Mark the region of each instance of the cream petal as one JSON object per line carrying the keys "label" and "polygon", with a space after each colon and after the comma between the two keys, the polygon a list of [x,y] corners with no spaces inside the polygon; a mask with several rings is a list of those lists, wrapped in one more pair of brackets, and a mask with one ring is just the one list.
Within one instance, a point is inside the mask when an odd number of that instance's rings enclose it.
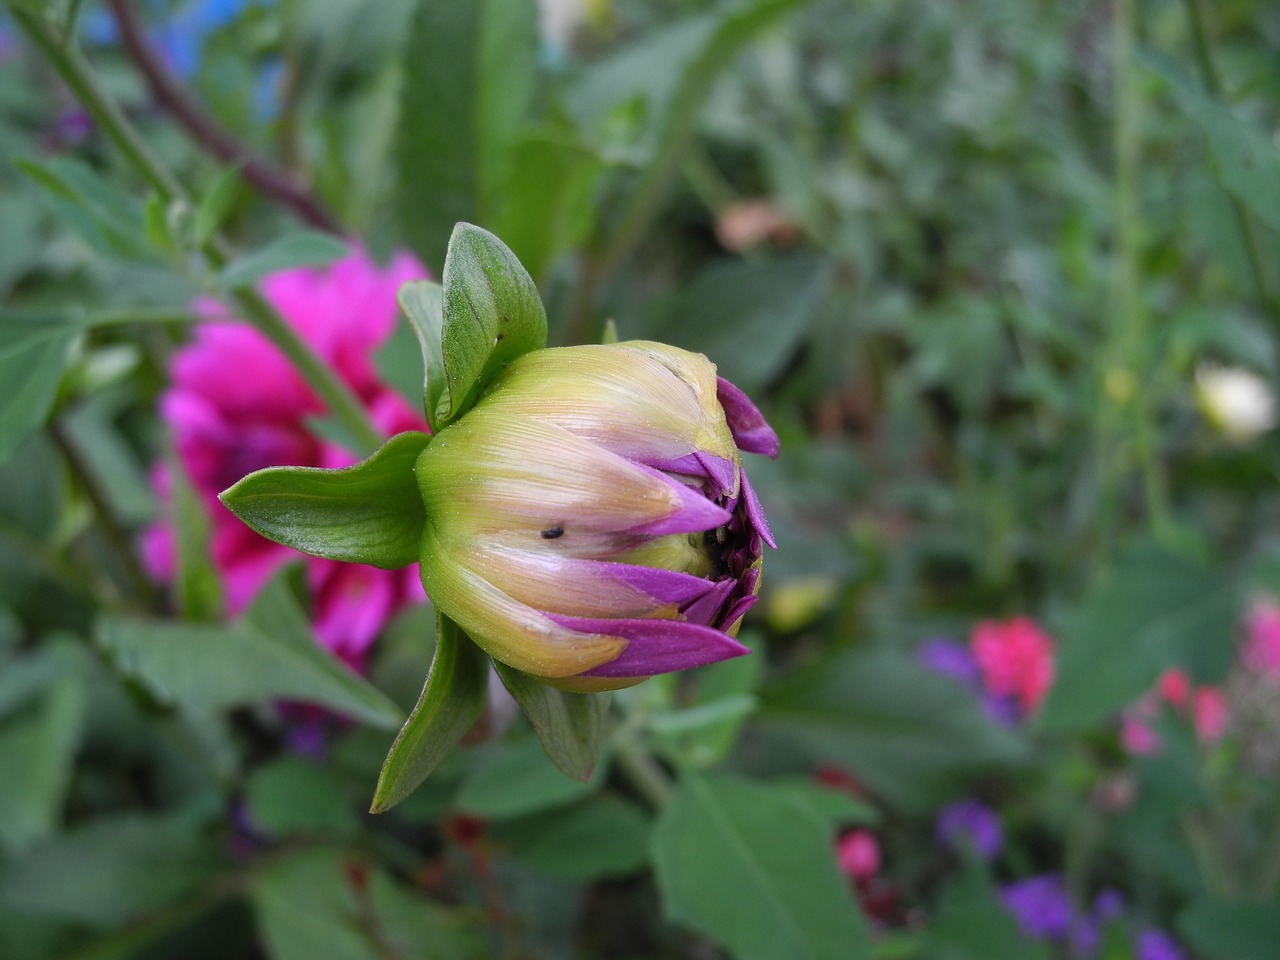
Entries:
{"label": "cream petal", "polygon": [[688,510],[688,494],[680,485],[555,426],[480,405],[435,437],[419,459],[416,470],[430,522],[448,537],[466,538],[491,532],[525,531],[553,541],[567,530],[591,533],[643,532]]}
{"label": "cream petal", "polygon": [[539,677],[569,677],[609,662],[622,653],[628,643],[620,638],[573,630],[556,624],[534,608],[518,601],[460,562],[456,556],[443,549],[429,527],[424,533],[420,571],[424,587],[438,609],[459,624],[468,635],[493,657],[519,670]]}

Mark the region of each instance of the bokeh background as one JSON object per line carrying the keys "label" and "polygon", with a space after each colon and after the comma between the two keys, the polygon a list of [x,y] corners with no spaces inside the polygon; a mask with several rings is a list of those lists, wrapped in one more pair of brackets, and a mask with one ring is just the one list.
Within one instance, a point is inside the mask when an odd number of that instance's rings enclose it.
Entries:
{"label": "bokeh background", "polygon": [[[1280,533],[1274,394],[1280,326],[1280,8],[1263,0],[474,0],[61,0],[0,3],[0,958],[805,958],[1271,960],[1280,956]],[[746,464],[779,542],[742,635],[755,655],[614,694],[605,759],[588,785],[565,778],[496,691],[487,724],[411,800],[380,818],[364,814],[382,758],[432,659],[434,619],[415,576],[309,561],[259,540],[219,508],[217,490],[268,464],[342,465],[366,452],[262,331],[273,308],[389,433],[421,426],[421,358],[394,300],[402,281],[439,274],[451,229],[463,219],[506,241],[540,285],[555,345],[646,337],[705,353],[759,404],[783,439],[780,459]]]}

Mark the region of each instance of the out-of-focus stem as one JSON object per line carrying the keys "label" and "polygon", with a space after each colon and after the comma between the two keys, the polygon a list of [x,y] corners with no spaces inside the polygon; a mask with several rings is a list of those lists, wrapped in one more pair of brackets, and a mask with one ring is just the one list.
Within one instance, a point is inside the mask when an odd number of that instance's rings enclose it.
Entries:
{"label": "out-of-focus stem", "polygon": [[669,799],[673,789],[670,777],[645,750],[638,745],[628,741],[621,740],[615,744],[614,758],[628,781],[654,809],[661,809]]}
{"label": "out-of-focus stem", "polygon": [[[1252,222],[1246,207],[1235,195],[1228,195],[1257,292],[1273,325],[1280,329],[1280,304],[1270,295]],[[1196,59],[1206,91],[1216,98],[1221,98],[1222,88],[1209,41],[1199,0],[1183,0],[1191,30]]]}
{"label": "out-of-focus stem", "polygon": [[1157,437],[1150,400],[1146,395],[1151,363],[1144,353],[1148,341],[1147,316],[1139,274],[1142,244],[1139,178],[1140,167],[1142,99],[1133,63],[1134,19],[1133,0],[1116,0],[1113,7],[1115,182],[1116,241],[1115,264],[1116,347],[1113,357],[1114,370],[1128,374],[1128,395],[1117,398],[1132,418],[1131,427],[1138,468],[1141,474],[1151,518],[1157,532],[1169,536],[1171,529],[1164,478],[1158,461]]}
{"label": "out-of-focus stem", "polygon": [[[41,51],[106,135],[115,143],[138,173],[165,203],[191,200],[184,188],[152,152],[119,107],[102,89],[86,62],[73,47],[61,41],[45,17],[18,6],[10,8],[15,22]],[[246,320],[259,329],[293,364],[343,427],[360,454],[368,454],[384,440],[353,393],[255,289],[240,289],[231,294]],[[230,256],[225,242],[215,236],[203,246],[202,253],[215,271],[226,264]]]}
{"label": "out-of-focus stem", "polygon": [[128,536],[98,483],[92,470],[81,454],[74,440],[60,421],[54,418],[49,427],[49,434],[63,456],[72,477],[88,501],[109,546],[120,562],[131,589],[143,609],[156,612],[160,607],[159,594],[141,566]]}
{"label": "out-of-focus stem", "polygon": [[119,26],[122,44],[146,80],[153,95],[199,144],[224,163],[241,165],[244,179],[294,212],[311,226],[335,234],[341,232],[339,224],[318,201],[291,176],[262,157],[220,125],[175,79],[168,69],[150,48],[143,34],[136,10],[130,0],[106,0]]}

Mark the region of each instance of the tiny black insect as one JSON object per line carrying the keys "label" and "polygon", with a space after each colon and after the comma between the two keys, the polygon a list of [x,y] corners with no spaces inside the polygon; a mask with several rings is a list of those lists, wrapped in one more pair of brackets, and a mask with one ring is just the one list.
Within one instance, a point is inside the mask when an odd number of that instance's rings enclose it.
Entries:
{"label": "tiny black insect", "polygon": [[564,524],[558,524],[550,528],[541,531],[541,537],[544,539],[554,539],[558,538],[564,534]]}

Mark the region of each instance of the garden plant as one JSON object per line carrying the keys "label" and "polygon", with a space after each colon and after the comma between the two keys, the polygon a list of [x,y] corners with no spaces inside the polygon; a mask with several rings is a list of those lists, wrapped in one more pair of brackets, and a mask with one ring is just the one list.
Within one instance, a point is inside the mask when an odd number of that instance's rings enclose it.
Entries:
{"label": "garden plant", "polygon": [[1280,960],[1280,6],[1250,0],[0,0],[0,960]]}

